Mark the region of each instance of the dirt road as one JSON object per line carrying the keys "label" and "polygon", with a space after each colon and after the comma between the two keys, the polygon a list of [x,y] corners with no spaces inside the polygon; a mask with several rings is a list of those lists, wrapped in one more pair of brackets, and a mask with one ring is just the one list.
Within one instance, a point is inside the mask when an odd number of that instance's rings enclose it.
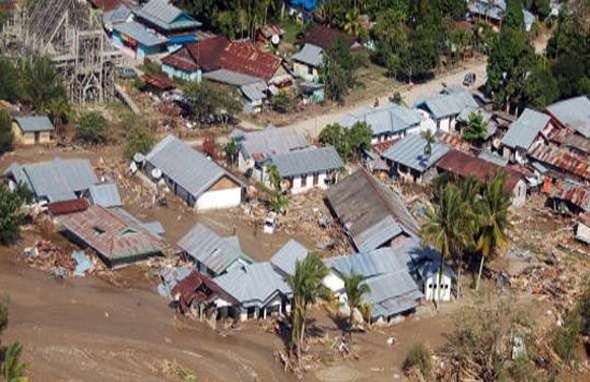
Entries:
{"label": "dirt road", "polygon": [[[413,105],[418,99],[436,94],[442,89],[442,83],[446,83],[449,86],[460,86],[466,73],[471,72],[476,73],[477,80],[475,85],[471,88],[475,88],[485,83],[486,77],[486,64],[481,62],[475,62],[464,65],[461,69],[434,79],[425,83],[416,85],[410,88],[406,86],[400,91],[405,101],[408,105]],[[350,105],[346,105],[332,112],[297,122],[290,125],[289,126],[300,130],[312,137],[316,137],[324,126],[331,123],[340,122],[345,115],[361,107],[373,106],[376,99],[371,99],[361,103]],[[388,97],[392,94],[388,94],[377,97],[381,106],[388,101]],[[252,129],[251,123],[247,127]]]}

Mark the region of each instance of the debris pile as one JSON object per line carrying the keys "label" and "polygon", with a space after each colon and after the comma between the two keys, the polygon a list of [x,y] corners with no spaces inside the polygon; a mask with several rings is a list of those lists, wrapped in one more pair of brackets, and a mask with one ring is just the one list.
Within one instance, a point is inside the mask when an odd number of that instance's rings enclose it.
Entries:
{"label": "debris pile", "polygon": [[74,276],[81,277],[89,273],[94,273],[104,269],[104,266],[94,257],[89,257],[82,251],[77,251],[59,246],[47,240],[41,240],[32,247],[25,249],[26,260],[29,265],[37,269],[52,273],[57,277],[70,277]]}

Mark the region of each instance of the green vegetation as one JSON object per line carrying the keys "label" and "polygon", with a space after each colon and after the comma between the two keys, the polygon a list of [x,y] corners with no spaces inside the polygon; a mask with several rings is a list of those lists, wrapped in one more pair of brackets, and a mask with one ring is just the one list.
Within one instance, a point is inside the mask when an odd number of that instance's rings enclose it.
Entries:
{"label": "green vegetation", "polygon": [[369,147],[371,143],[372,132],[368,124],[364,122],[356,122],[349,130],[336,123],[326,125],[319,134],[319,139],[322,144],[334,146],[343,160],[347,161],[354,157],[356,157],[361,150]]}
{"label": "green vegetation", "polygon": [[295,348],[297,351],[297,357],[300,363],[302,362],[301,354],[304,342],[308,311],[309,307],[321,299],[328,300],[331,298],[331,291],[322,284],[323,278],[328,274],[328,270],[317,254],[312,253],[306,257],[303,261],[297,261],[296,266],[295,273],[288,278],[288,283],[293,292],[293,310],[291,316],[291,353]]}
{"label": "green vegetation", "polygon": [[364,282],[364,277],[362,274],[352,273],[352,274],[343,276],[344,282],[344,288],[346,293],[348,306],[350,310],[349,319],[349,327],[351,331],[355,325],[354,311],[357,310],[361,311],[361,308],[363,304],[363,295],[370,292],[370,286]]}
{"label": "green vegetation", "polygon": [[126,158],[130,159],[137,153],[147,154],[150,151],[154,144],[154,138],[150,131],[146,127],[142,126],[135,126],[131,128],[127,137],[124,152]]}
{"label": "green vegetation", "polygon": [[189,104],[192,113],[195,120],[200,123],[205,123],[210,122],[211,116],[217,121],[224,123],[231,117],[238,113],[242,110],[242,104],[234,92],[220,88],[211,84],[206,81],[200,83],[194,82],[187,83],[184,88],[184,92]]}
{"label": "green vegetation", "polygon": [[295,105],[295,100],[286,92],[282,91],[275,95],[271,99],[271,106],[274,111],[284,114],[289,113],[293,109]]}
{"label": "green vegetation", "polygon": [[337,102],[342,103],[349,90],[355,85],[356,81],[355,71],[360,65],[359,60],[353,55],[344,39],[338,38],[325,52],[323,56],[323,64],[320,70],[320,79],[325,85],[326,96],[330,99]]}
{"label": "green vegetation", "polygon": [[90,112],[86,112],[79,117],[77,122],[76,137],[82,142],[90,144],[102,144],[107,143],[110,127],[108,122],[101,113],[94,111]]}
{"label": "green vegetation", "polygon": [[472,143],[478,143],[482,142],[485,138],[487,134],[488,130],[488,125],[484,120],[483,114],[478,113],[474,112],[469,115],[469,119],[466,124],[462,130],[462,136],[465,141]]}
{"label": "green vegetation", "polygon": [[13,145],[13,141],[14,139],[12,129],[12,118],[10,114],[6,111],[0,111],[0,155],[11,150]]}
{"label": "green vegetation", "polygon": [[416,344],[412,345],[405,359],[402,367],[407,374],[409,370],[413,368],[417,368],[421,373],[423,377],[427,379],[430,378],[432,370],[431,354],[428,348],[421,343]]}
{"label": "green vegetation", "polygon": [[14,191],[10,191],[4,184],[0,184],[0,244],[7,245],[14,243],[20,236],[20,227],[25,223],[25,214],[21,212],[21,208],[26,202],[30,202],[32,198],[32,195],[29,189],[23,184],[19,184]]}
{"label": "green vegetation", "polygon": [[224,145],[224,151],[226,159],[227,160],[229,164],[234,164],[237,162],[238,158],[239,149],[237,140],[233,137],[232,139]]}
{"label": "green vegetation", "polygon": [[18,61],[16,71],[19,77],[21,90],[21,95],[20,99],[31,103],[36,110],[41,111],[47,110],[49,103],[57,99],[65,99],[65,91],[60,77],[55,69],[53,62],[47,57],[39,58],[24,58]]}
{"label": "green vegetation", "polygon": [[[27,365],[21,362],[20,360],[22,353],[22,346],[19,342],[15,342],[7,346],[3,346],[0,341],[0,375],[3,381],[10,382],[24,382],[28,381],[26,374]],[[7,298],[0,302],[0,336],[7,327],[8,322]]]}
{"label": "green vegetation", "polygon": [[432,130],[428,129],[422,132],[421,131],[421,136],[426,142],[426,143],[423,150],[423,154],[428,158],[430,158],[432,154],[432,147],[436,142],[436,137]]}

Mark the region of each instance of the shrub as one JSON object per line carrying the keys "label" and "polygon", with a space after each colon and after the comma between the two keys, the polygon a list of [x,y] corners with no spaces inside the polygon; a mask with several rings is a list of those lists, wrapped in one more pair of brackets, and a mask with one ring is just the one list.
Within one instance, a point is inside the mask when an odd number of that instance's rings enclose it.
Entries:
{"label": "shrub", "polygon": [[424,377],[429,377],[431,373],[432,368],[430,352],[423,344],[419,343],[413,345],[410,349],[402,366],[404,371],[407,372],[411,369],[415,368],[419,369]]}
{"label": "shrub", "polygon": [[154,140],[152,135],[148,129],[142,126],[134,126],[127,137],[127,141],[124,153],[126,158],[130,159],[137,153],[147,154],[150,150],[154,144]]}
{"label": "shrub", "polygon": [[574,309],[567,314],[562,327],[555,331],[554,337],[552,343],[553,349],[563,362],[569,365],[577,363],[578,359],[577,352],[579,341],[579,334],[581,330],[581,319],[579,309]]}
{"label": "shrub", "polygon": [[79,118],[77,128],[77,138],[84,142],[92,144],[99,144],[106,143],[108,139],[107,133],[108,135],[109,126],[107,121],[101,113],[97,112],[86,112]]}

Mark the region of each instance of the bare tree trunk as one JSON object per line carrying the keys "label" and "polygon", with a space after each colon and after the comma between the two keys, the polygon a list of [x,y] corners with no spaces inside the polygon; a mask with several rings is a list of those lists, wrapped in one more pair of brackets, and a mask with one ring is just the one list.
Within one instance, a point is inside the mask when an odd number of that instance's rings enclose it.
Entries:
{"label": "bare tree trunk", "polygon": [[302,362],[301,351],[303,344],[305,336],[305,319],[302,314],[302,321],[301,332],[298,347],[297,345],[298,358],[299,366],[302,367]]}
{"label": "bare tree trunk", "polygon": [[483,254],[482,253],[481,257],[479,269],[478,276],[476,282],[475,290],[478,291],[480,283],[482,273],[484,264],[484,260],[485,258]]}

